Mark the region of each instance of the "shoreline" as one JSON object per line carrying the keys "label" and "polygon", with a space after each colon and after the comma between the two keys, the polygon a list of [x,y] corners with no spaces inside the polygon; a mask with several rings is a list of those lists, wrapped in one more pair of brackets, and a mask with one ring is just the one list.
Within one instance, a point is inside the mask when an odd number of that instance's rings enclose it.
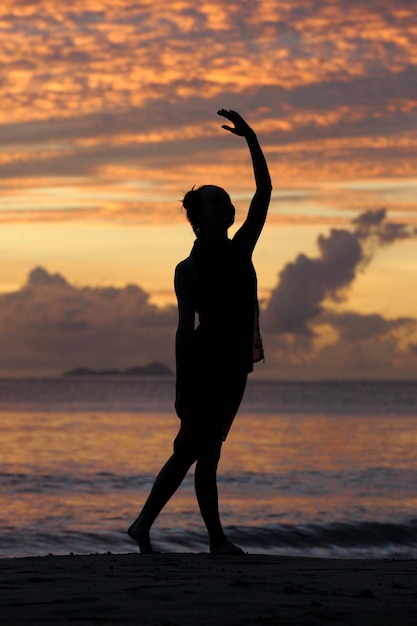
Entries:
{"label": "shoreline", "polygon": [[137,553],[117,554],[104,554],[26,557],[0,559],[0,612],[4,626],[32,624],[65,624],[79,621],[85,624],[126,624],[194,626],[198,624],[245,625],[266,624],[305,625],[328,624],[380,626],[397,623],[406,626],[415,624],[417,611],[417,560],[328,559],[309,557],[286,557],[251,554],[240,556],[223,556],[206,554],[176,553],[141,555]]}

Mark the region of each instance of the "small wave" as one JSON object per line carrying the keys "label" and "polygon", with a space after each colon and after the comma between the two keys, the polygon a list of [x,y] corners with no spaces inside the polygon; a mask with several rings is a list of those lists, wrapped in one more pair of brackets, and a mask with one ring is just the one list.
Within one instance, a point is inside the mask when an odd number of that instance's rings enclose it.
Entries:
{"label": "small wave", "polygon": [[342,558],[355,557],[383,558],[394,557],[404,557],[415,558],[417,554],[417,520],[411,520],[405,523],[396,523],[369,521],[349,522],[338,522],[323,524],[292,525],[288,524],[276,525],[268,527],[231,527],[230,530],[234,538],[249,549],[257,549],[266,552]]}
{"label": "small wave", "polygon": [[[263,527],[257,526],[230,526],[226,528],[227,536],[249,553],[260,554],[330,558],[417,558],[417,520],[412,520],[399,524],[370,521],[299,525],[283,524]],[[24,546],[14,528],[3,528],[0,540],[0,557],[31,556],[49,554],[85,554],[110,551],[114,553],[123,553],[135,551],[135,547],[127,536],[125,528],[115,528],[114,532],[108,531],[77,530],[58,532],[29,532],[27,539],[30,545]],[[152,533],[152,538],[156,547],[164,552],[208,552],[207,534],[202,527],[187,527],[155,528]]]}
{"label": "small wave", "polygon": [[152,474],[144,474],[140,475],[134,474],[119,475],[108,472],[101,472],[83,475],[57,474],[39,474],[19,472],[0,472],[0,494],[29,494],[34,493],[41,494],[60,493],[58,494],[87,493],[98,495],[115,491],[122,491],[133,485],[135,489],[141,488],[150,489],[154,478]]}

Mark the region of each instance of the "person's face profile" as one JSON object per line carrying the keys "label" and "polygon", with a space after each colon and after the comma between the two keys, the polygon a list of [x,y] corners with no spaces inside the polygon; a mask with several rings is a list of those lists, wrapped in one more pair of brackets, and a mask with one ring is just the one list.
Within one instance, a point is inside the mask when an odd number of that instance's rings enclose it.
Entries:
{"label": "person's face profile", "polygon": [[205,225],[210,227],[227,228],[234,223],[235,213],[235,209],[227,192],[221,188],[217,187],[215,187],[206,192],[203,201],[203,210],[202,215]]}

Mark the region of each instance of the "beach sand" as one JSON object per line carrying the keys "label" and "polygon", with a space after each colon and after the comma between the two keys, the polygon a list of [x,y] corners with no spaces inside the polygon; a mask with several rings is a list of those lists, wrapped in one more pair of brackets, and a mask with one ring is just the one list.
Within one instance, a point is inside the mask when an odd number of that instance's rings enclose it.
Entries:
{"label": "beach sand", "polygon": [[417,560],[342,560],[255,555],[233,556],[215,556],[207,554],[171,554],[149,555],[108,553],[84,556],[80,555],[33,557],[0,560],[0,619],[2,625],[36,624],[45,625],[81,623],[86,625],[111,624],[194,625],[314,625],[318,624],[381,625],[405,626],[417,623]]}

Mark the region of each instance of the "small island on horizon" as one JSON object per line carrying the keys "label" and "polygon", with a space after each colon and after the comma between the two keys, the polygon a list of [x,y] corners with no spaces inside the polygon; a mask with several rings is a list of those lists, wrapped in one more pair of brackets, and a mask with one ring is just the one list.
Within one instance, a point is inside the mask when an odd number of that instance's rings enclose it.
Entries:
{"label": "small island on horizon", "polygon": [[79,367],[63,372],[63,376],[68,377],[75,376],[174,376],[174,374],[168,366],[160,362],[152,362],[143,366],[138,365],[122,370],[117,368],[95,369],[84,367]]}

